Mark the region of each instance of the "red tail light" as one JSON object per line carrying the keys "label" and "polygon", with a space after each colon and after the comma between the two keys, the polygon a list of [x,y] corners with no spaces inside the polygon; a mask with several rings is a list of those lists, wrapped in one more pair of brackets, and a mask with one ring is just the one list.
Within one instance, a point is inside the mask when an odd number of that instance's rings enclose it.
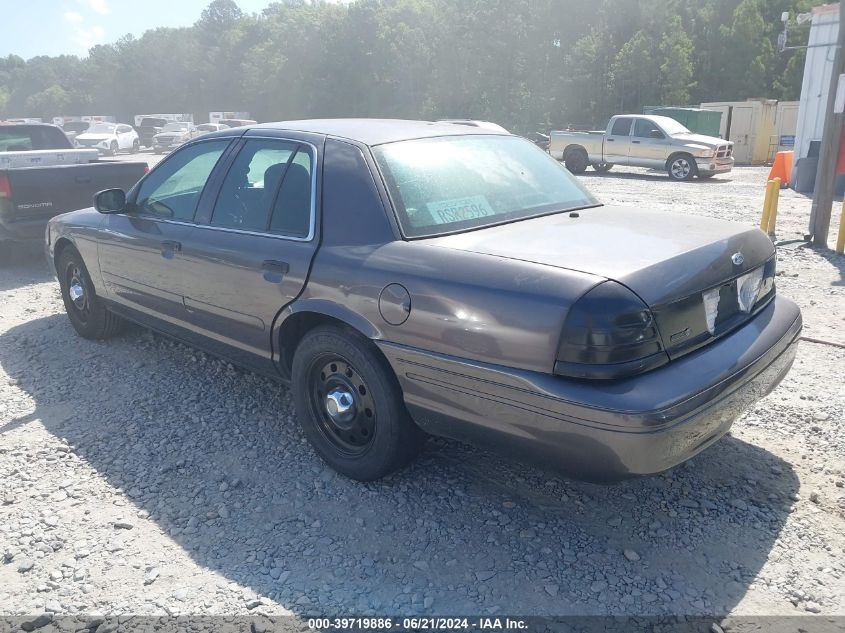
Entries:
{"label": "red tail light", "polygon": [[11,198],[11,190],[9,181],[7,175],[0,175],[0,198]]}
{"label": "red tail light", "polygon": [[145,174],[149,173],[150,169],[149,165],[145,165],[144,170],[144,174]]}

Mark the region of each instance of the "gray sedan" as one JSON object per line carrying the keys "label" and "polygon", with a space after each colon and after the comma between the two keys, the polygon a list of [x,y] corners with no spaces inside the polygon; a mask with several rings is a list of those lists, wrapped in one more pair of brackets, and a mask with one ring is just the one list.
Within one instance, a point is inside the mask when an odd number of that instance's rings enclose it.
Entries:
{"label": "gray sedan", "polygon": [[760,230],[745,225],[601,205],[562,166],[530,142],[503,132],[441,123],[376,120],[314,120],[248,126],[205,135],[178,148],[128,192],[109,190],[96,195],[94,207],[53,218],[46,234],[48,256],[57,273],[70,322],[80,335],[97,340],[117,333],[125,320],[135,321],[291,385],[299,421],[318,454],[337,471],[361,481],[379,478],[409,462],[420,450],[426,433],[461,439],[586,479],[604,481],[664,471],[696,454],[723,437],[739,414],[778,385],[792,364],[802,323],[797,305],[776,294],[774,245]]}

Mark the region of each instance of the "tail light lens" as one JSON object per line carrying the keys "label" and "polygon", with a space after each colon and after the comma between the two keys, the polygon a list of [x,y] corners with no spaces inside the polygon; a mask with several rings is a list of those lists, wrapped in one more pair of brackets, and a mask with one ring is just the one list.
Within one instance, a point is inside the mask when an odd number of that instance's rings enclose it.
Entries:
{"label": "tail light lens", "polygon": [[0,175],[0,198],[11,198],[11,189],[9,181],[7,175]]}
{"label": "tail light lens", "polygon": [[554,370],[556,374],[569,377],[591,379],[614,379],[638,374],[665,364],[669,360],[651,311],[632,291],[617,282],[607,281],[594,288],[575,303],[568,313],[564,326]]}

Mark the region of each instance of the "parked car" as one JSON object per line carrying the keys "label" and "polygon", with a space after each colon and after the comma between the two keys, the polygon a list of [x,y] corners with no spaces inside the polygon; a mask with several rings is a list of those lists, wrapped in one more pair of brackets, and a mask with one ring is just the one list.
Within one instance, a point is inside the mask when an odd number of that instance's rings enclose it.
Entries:
{"label": "parked car", "polygon": [[136,131],[138,132],[140,145],[143,147],[151,147],[153,144],[153,138],[156,134],[160,133],[169,120],[158,117],[145,117],[140,118],[136,126]]}
{"label": "parked car", "polygon": [[224,130],[225,129],[229,129],[229,126],[223,124],[213,123],[206,123],[204,124],[200,124],[196,126],[196,135],[200,135]]}
{"label": "parked car", "polygon": [[507,133],[507,130],[498,124],[487,121],[466,119],[441,119],[437,122],[480,128],[498,132],[502,132]]}
{"label": "parked car", "polygon": [[802,323],[798,306],[775,292],[775,249],[766,234],[754,227],[719,220],[600,205],[569,172],[528,140],[490,130],[427,122],[376,120],[327,120],[278,123],[208,134],[177,149],[127,193],[116,188],[97,194],[94,207],[53,219],[47,234],[47,255],[55,267],[69,320],[80,336],[99,340],[117,332],[125,319],[141,323],[290,384],[303,433],[327,463],[347,477],[375,480],[408,462],[418,451],[425,432],[477,443],[590,480],[609,480],[663,471],[695,455],[725,435],[735,418],[778,384],[792,364]]}
{"label": "parked car", "polygon": [[138,134],[130,125],[101,122],[93,125],[86,131],[76,136],[75,141],[76,146],[82,148],[94,148],[103,154],[112,156],[121,151],[132,153],[138,152],[140,148],[140,142]]}
{"label": "parked car", "polygon": [[246,119],[220,119],[218,122],[230,128],[242,127],[247,126],[252,126],[257,124],[256,120]]}
{"label": "parked car", "polygon": [[74,142],[76,137],[80,134],[85,133],[91,127],[91,123],[86,121],[67,121],[61,127],[70,141]]}
{"label": "parked car", "polygon": [[551,131],[550,152],[553,157],[563,161],[571,173],[582,174],[590,164],[597,172],[606,172],[615,165],[623,165],[665,170],[673,180],[682,181],[690,180],[696,176],[703,179],[731,171],[734,165],[733,143],[722,139],[693,133],[677,121],[668,117],[648,115],[622,115],[611,118],[605,131],[587,132]]}
{"label": "parked car", "polygon": [[197,129],[192,123],[184,122],[168,122],[159,133],[153,137],[153,151],[157,154],[172,150],[182,144],[198,135]]}
{"label": "parked car", "polygon": [[147,163],[100,161],[98,151],[91,149],[74,149],[64,132],[56,126],[44,124],[23,125],[0,126],[0,240],[19,241],[42,239],[48,221],[51,217],[89,205],[96,192],[109,187],[130,187],[147,172]]}

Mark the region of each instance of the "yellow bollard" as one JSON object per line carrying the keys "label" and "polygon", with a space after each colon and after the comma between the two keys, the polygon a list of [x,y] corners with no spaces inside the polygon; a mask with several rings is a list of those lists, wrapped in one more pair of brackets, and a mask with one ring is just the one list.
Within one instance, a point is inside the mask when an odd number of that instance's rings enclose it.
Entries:
{"label": "yellow bollard", "polygon": [[836,249],[837,254],[845,254],[845,200],[843,200],[843,207],[841,213],[837,242]]}
{"label": "yellow bollard", "polygon": [[775,184],[773,187],[773,196],[770,205],[767,228],[767,234],[772,237],[774,237],[778,210],[780,190],[781,180],[779,177],[772,180]]}
{"label": "yellow bollard", "polygon": [[771,206],[774,193],[773,188],[774,180],[769,180],[767,183],[765,192],[763,210],[760,225],[760,229],[768,233],[769,219]]}

